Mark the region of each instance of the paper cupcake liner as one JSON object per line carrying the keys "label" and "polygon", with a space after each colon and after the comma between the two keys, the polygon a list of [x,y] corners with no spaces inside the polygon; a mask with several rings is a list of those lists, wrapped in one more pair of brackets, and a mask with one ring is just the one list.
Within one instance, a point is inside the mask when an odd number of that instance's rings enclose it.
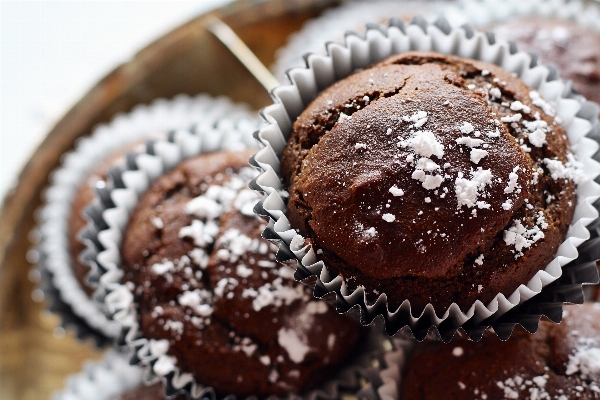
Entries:
{"label": "paper cupcake liner", "polygon": [[[127,285],[121,284],[122,272],[120,268],[120,243],[130,215],[140,197],[156,178],[165,173],[187,158],[200,154],[220,150],[239,150],[256,145],[251,132],[257,129],[256,124],[252,130],[245,129],[244,135],[230,129],[196,132],[176,131],[167,140],[152,142],[145,153],[129,153],[127,167],[113,171],[111,181],[99,197],[99,201],[87,211],[94,216],[92,231],[88,233],[100,247],[94,256],[100,274],[97,298],[105,304],[121,327],[118,343],[133,350],[132,363],[144,366],[150,383],[162,380],[169,396],[181,392],[187,393],[193,398],[216,398],[214,390],[195,381],[191,374],[180,370],[176,365],[173,371],[160,375],[155,371],[154,366],[164,354],[155,346],[153,341],[143,337],[138,324],[138,315],[133,302],[133,295]],[[396,383],[399,378],[398,370],[393,363],[387,368],[383,362],[376,368],[370,362],[384,352],[382,335],[370,335],[366,349],[360,353],[350,365],[343,369],[336,378],[304,395],[290,395],[289,398],[310,400],[317,399],[338,399],[341,393],[359,387],[361,378],[370,375],[379,376],[365,392],[382,399],[397,399]],[[403,350],[389,350],[382,359],[390,361],[402,356],[395,354]]]}
{"label": "paper cupcake liner", "polygon": [[270,68],[280,82],[286,82],[286,74],[289,69],[305,65],[303,56],[309,53],[320,54],[326,54],[325,42],[336,41],[341,43],[344,39],[344,31],[355,31],[363,28],[366,22],[375,22],[388,21],[392,16],[410,20],[415,15],[425,16],[426,20],[433,21],[446,2],[436,1],[407,1],[385,0],[376,0],[374,1],[350,1],[325,11],[318,17],[307,21],[300,30],[291,34],[285,46],[276,51],[274,64]]}
{"label": "paper cupcake liner", "polygon": [[[119,331],[118,325],[106,317],[102,309],[83,290],[73,273],[72,256],[70,252],[68,231],[72,205],[78,189],[97,165],[109,155],[129,144],[137,142],[152,135],[166,135],[169,130],[187,129],[194,125],[200,130],[209,128],[223,115],[244,116],[250,119],[254,118],[245,106],[234,104],[224,97],[216,98],[206,95],[201,95],[192,98],[186,95],[180,95],[171,100],[159,99],[148,105],[137,106],[130,113],[117,115],[110,124],[97,126],[91,136],[80,138],[76,143],[75,150],[62,156],[62,166],[51,174],[50,185],[43,193],[44,205],[35,213],[38,221],[35,235],[39,240],[34,251],[39,254],[38,269],[45,271],[41,277],[50,279],[50,284],[44,285],[46,297],[50,299],[51,309],[59,313],[64,327],[74,327],[78,337],[84,339],[91,336],[99,343],[105,343],[107,338],[115,338]],[[80,258],[86,263],[87,257]],[[95,245],[88,241],[87,246]]]}
{"label": "paper cupcake liner", "polygon": [[[316,276],[315,296],[319,297],[331,292],[336,292],[338,311],[345,312],[353,307],[360,307],[362,323],[369,324],[378,314],[384,317],[386,333],[393,335],[405,326],[410,327],[416,338],[422,340],[433,325],[437,328],[442,339],[448,342],[459,327],[463,327],[472,339],[478,340],[486,326],[499,326],[498,317],[539,294],[545,286],[561,277],[564,267],[578,257],[577,247],[591,236],[585,227],[598,217],[598,211],[591,205],[600,197],[600,186],[594,182],[600,171],[600,164],[592,158],[599,148],[598,143],[585,135],[597,136],[595,106],[572,92],[570,86],[558,78],[556,71],[540,65],[527,53],[517,52],[515,47],[483,33],[475,33],[470,27],[451,29],[446,19],[438,19],[434,25],[417,20],[408,25],[394,19],[386,29],[368,29],[365,35],[347,34],[345,44],[329,43],[327,56],[311,55],[307,57],[307,67],[294,69],[288,73],[292,85],[276,87],[271,94],[276,103],[263,109],[261,115],[267,124],[254,135],[265,147],[251,159],[251,163],[263,172],[251,184],[251,188],[264,195],[255,208],[256,213],[269,218],[269,225],[262,235],[279,245],[278,260],[297,260],[296,279],[304,279],[309,276]],[[578,187],[578,202],[573,220],[564,242],[560,245],[555,259],[508,297],[500,294],[486,305],[478,301],[465,311],[453,304],[440,319],[430,304],[420,316],[412,316],[409,302],[405,301],[397,310],[390,310],[383,295],[373,305],[367,302],[362,287],[351,292],[340,277],[330,276],[326,266],[309,246],[303,247],[304,239],[292,229],[285,214],[285,192],[279,176],[280,157],[291,129],[292,123],[317,93],[358,68],[362,68],[395,53],[401,53],[410,50],[435,51],[494,63],[515,74],[547,100],[555,104],[576,156],[584,165],[585,180]],[[562,300],[577,302],[581,299],[568,297]]]}
{"label": "paper cupcake liner", "polygon": [[110,350],[101,361],[91,362],[85,362],[82,372],[69,376],[66,380],[64,388],[60,391],[53,393],[52,400],[109,400],[129,390],[141,385],[143,381],[143,370],[139,367],[130,365],[126,355]]}

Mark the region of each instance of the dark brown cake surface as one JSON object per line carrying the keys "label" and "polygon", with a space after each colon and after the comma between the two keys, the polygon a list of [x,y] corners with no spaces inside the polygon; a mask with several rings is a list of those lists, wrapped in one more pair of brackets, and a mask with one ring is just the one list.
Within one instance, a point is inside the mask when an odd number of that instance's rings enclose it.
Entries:
{"label": "dark brown cake surface", "polygon": [[365,285],[368,298],[373,301],[380,293],[386,293],[392,310],[409,298],[415,314],[430,302],[442,313],[454,301],[465,311],[477,300],[486,303],[499,293],[509,295],[553,259],[570,223],[575,205],[573,161],[564,129],[553,119],[554,109],[521,81],[495,65],[431,53],[412,52],[394,56],[336,83],[318,95],[295,122],[282,158],[282,174],[290,194],[286,212],[293,227],[317,247],[326,266],[335,274],[341,273],[351,288]]}
{"label": "dark brown cake surface", "polygon": [[544,18],[526,18],[524,19],[514,19],[509,22],[491,27],[498,39],[514,41],[518,44],[519,50],[533,52],[538,54],[542,63],[550,63],[559,66],[562,78],[573,80],[574,88],[589,100],[600,103],[600,34],[594,32],[573,22],[565,20]]}
{"label": "dark brown cake surface", "polygon": [[550,400],[585,399],[600,399],[600,303],[586,303],[581,306],[569,306],[565,308],[564,320],[559,325],[546,321],[540,322],[538,333],[530,334],[519,326],[508,341],[503,342],[494,336],[486,336],[480,342],[474,343],[464,339],[458,339],[449,344],[438,342],[424,342],[418,345],[404,366],[401,400],[426,399],[546,399]]}
{"label": "dark brown cake surface", "polygon": [[166,362],[155,364],[154,369],[167,372],[175,365],[185,372],[191,372],[200,384],[213,387],[219,395],[234,394],[241,397],[255,395],[261,398],[274,394],[299,393],[314,387],[334,373],[335,367],[351,356],[361,332],[359,324],[345,316],[338,315],[334,308],[323,301],[314,299],[308,286],[294,281],[292,269],[275,262],[275,251],[271,244],[259,237],[265,225],[254,216],[252,209],[258,197],[246,187],[254,172],[246,164],[251,153],[220,153],[203,155],[184,162],[171,172],[159,178],[140,200],[132,216],[123,240],[122,251],[126,281],[133,283],[135,300],[139,309],[141,329],[144,337],[168,345]]}

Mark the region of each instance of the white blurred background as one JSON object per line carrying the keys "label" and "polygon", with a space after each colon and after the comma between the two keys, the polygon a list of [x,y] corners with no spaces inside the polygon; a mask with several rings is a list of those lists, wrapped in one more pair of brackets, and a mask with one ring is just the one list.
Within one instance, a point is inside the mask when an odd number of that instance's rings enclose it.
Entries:
{"label": "white blurred background", "polygon": [[128,60],[140,49],[165,33],[199,14],[227,3],[232,0],[166,1],[10,1],[0,0],[0,200],[16,184],[17,175],[44,136],[58,119],[100,79],[118,65]]}

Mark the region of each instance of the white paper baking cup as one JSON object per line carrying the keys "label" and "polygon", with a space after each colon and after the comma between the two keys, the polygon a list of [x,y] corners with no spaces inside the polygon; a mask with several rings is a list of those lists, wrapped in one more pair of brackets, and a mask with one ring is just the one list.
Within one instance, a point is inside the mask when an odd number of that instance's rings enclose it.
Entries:
{"label": "white paper baking cup", "polygon": [[[60,168],[52,172],[50,179],[50,185],[43,193],[44,204],[36,214],[38,221],[37,231],[40,238],[37,248],[40,262],[39,267],[44,271],[41,275],[50,277],[53,290],[45,290],[52,303],[53,294],[58,293],[59,297],[50,307],[62,315],[62,324],[75,328],[76,334],[81,338],[97,334],[97,343],[105,342],[103,338],[115,338],[119,331],[118,325],[107,318],[97,303],[84,292],[73,273],[72,256],[69,250],[69,221],[72,210],[72,205],[78,189],[97,166],[109,156],[131,143],[135,143],[154,135],[165,135],[170,131],[180,129],[212,130],[216,121],[226,115],[232,118],[246,118],[250,121],[257,120],[247,106],[233,103],[225,97],[216,98],[206,95],[193,96],[181,95],[171,100],[159,99],[148,105],[137,106],[130,113],[117,115],[110,123],[96,127],[90,137],[82,137],[76,142],[75,150],[63,155]],[[247,130],[254,129],[255,124]],[[82,322],[89,326],[82,326]]]}
{"label": "white paper baking cup", "polygon": [[[220,150],[240,150],[257,146],[249,130],[242,136],[228,125],[228,129],[198,132],[176,131],[166,140],[154,141],[145,152],[133,153],[128,156],[131,161],[127,163],[127,167],[115,172],[105,194],[94,207],[99,208],[92,214],[97,216],[94,221],[97,226],[105,225],[106,229],[98,230],[96,240],[102,244],[94,258],[101,273],[99,280],[100,285],[96,298],[103,302],[121,328],[119,343],[133,351],[131,362],[146,367],[148,384],[162,379],[169,396],[181,391],[188,393],[193,399],[206,398],[216,399],[214,390],[195,381],[192,374],[182,371],[175,365],[174,370],[163,372],[153,366],[165,357],[164,349],[159,348],[154,341],[143,337],[139,327],[139,316],[137,312],[133,294],[127,285],[121,283],[122,276],[120,246],[130,215],[142,194],[148,189],[154,180],[188,158],[204,153]],[[361,377],[376,376],[362,395],[370,394],[373,399],[396,399],[399,374],[395,361],[402,358],[403,349],[384,349],[385,339],[379,334],[370,335],[365,349],[353,359],[352,363],[341,370],[337,377],[302,396],[290,394],[289,398],[310,400],[317,399],[338,399],[342,391],[355,390],[360,387]],[[371,362],[383,353],[382,362],[374,368]]]}
{"label": "white paper baking cup", "polygon": [[[315,295],[320,296],[330,292],[336,292],[338,311],[343,312],[353,307],[360,307],[362,323],[368,324],[378,315],[383,316],[387,333],[392,335],[405,326],[409,326],[418,339],[423,339],[431,326],[436,326],[444,340],[450,340],[459,327],[470,326],[472,339],[478,339],[483,331],[472,326],[500,316],[541,292],[543,287],[558,279],[562,273],[562,267],[578,257],[577,247],[591,236],[585,227],[598,217],[598,212],[592,205],[600,195],[600,186],[593,181],[600,172],[600,164],[592,158],[599,148],[598,143],[584,136],[594,133],[596,119],[595,106],[581,97],[573,95],[569,85],[557,78],[553,70],[537,64],[530,54],[517,51],[505,41],[491,42],[486,34],[473,32],[469,27],[452,30],[446,20],[440,19],[434,24],[413,23],[406,25],[400,21],[392,20],[388,28],[368,29],[365,35],[347,34],[345,44],[328,43],[328,55],[311,55],[307,57],[307,67],[294,69],[288,72],[292,84],[278,87],[271,93],[276,103],[263,109],[261,115],[267,124],[254,135],[265,147],[251,159],[251,163],[264,172],[250,185],[264,195],[255,208],[256,212],[269,218],[269,225],[262,235],[280,245],[280,260],[297,259],[296,279],[303,279],[309,276],[316,276]],[[421,315],[413,316],[407,300],[396,310],[389,310],[384,296],[380,296],[375,303],[368,303],[362,288],[350,292],[340,276],[330,276],[327,268],[310,246],[303,247],[304,240],[290,225],[286,215],[285,199],[287,194],[279,176],[280,157],[294,121],[318,92],[354,71],[381,60],[392,54],[405,52],[412,50],[433,51],[494,63],[515,74],[554,105],[566,131],[576,157],[583,165],[584,178],[577,187],[578,201],[573,220],[564,242],[559,247],[556,258],[508,297],[498,294],[488,305],[478,301],[467,310],[461,310],[453,303],[440,319],[431,305],[427,306]]]}
{"label": "white paper baking cup", "polygon": [[143,380],[143,371],[140,367],[130,365],[126,355],[110,350],[101,361],[89,361],[84,364],[83,370],[79,373],[71,375],[67,377],[64,388],[52,395],[52,400],[109,400],[129,390],[141,385]]}
{"label": "white paper baking cup", "polygon": [[343,42],[345,31],[358,31],[364,27],[366,22],[378,22],[387,21],[392,17],[411,20],[413,16],[418,15],[428,21],[434,21],[437,15],[447,6],[447,2],[435,1],[420,1],[373,0],[369,1],[348,1],[334,8],[327,9],[318,17],[307,21],[300,30],[291,34],[286,44],[276,51],[274,64],[270,67],[279,82],[286,82],[285,75],[288,69],[305,65],[303,56],[310,53],[326,55],[325,42]]}

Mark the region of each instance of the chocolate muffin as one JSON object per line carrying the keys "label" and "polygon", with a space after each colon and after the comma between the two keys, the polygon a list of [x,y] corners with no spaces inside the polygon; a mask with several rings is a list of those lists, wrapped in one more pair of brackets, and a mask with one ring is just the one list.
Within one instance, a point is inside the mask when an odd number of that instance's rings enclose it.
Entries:
{"label": "chocolate muffin", "polygon": [[560,324],[542,321],[536,334],[530,334],[518,325],[509,341],[503,342],[494,336],[485,337],[477,344],[464,339],[459,339],[449,344],[438,342],[425,342],[418,345],[404,367],[401,399],[515,399],[519,398],[540,399],[600,399],[600,303],[585,303],[581,306],[569,306],[565,308],[564,321]]}
{"label": "chocolate muffin", "polygon": [[516,19],[491,27],[498,39],[516,42],[520,50],[533,52],[538,54],[542,63],[550,63],[560,67],[561,76],[573,81],[574,88],[589,100],[600,103],[600,34],[594,32],[571,21],[547,18],[526,18],[524,19]]}
{"label": "chocolate muffin", "polygon": [[390,310],[394,310],[407,298],[415,316],[430,302],[440,316],[454,302],[465,312],[477,299],[485,304],[501,293],[507,296],[549,263],[566,234],[576,204],[575,185],[577,174],[565,131],[554,117],[555,111],[539,94],[501,68],[487,63],[434,53],[409,52],[393,56],[337,82],[319,94],[296,120],[282,156],[282,175],[289,192],[287,214],[292,226],[313,245],[332,274],[341,274],[350,290],[364,285],[368,301],[373,301],[382,293],[386,294]]}
{"label": "chocolate muffin", "polygon": [[181,371],[191,373],[200,384],[214,388],[218,395],[234,394],[241,397],[253,395],[260,397],[304,392],[327,379],[352,353],[362,332],[358,323],[336,312],[334,308],[323,301],[313,299],[310,288],[293,280],[293,269],[276,263],[274,246],[260,237],[264,224],[253,215],[253,207],[258,197],[245,187],[255,172],[245,165],[253,151],[236,153],[220,152],[205,154],[183,162],[171,172],[157,179],[139,201],[130,219],[122,244],[124,282],[131,286],[138,312],[140,329],[143,337],[150,339],[151,345],[163,348],[153,368],[158,375],[165,375],[177,366]]}

